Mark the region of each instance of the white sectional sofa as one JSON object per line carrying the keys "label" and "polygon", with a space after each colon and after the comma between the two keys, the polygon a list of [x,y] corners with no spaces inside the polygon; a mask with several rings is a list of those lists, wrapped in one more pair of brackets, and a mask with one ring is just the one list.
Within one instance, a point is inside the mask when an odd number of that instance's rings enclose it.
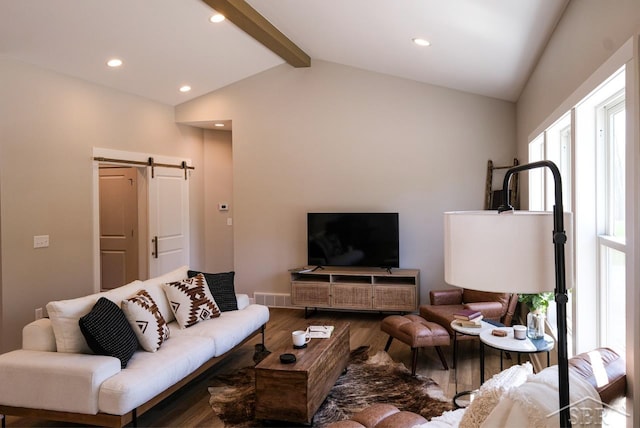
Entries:
{"label": "white sectional sofa", "polygon": [[[164,275],[145,281],[136,281],[116,289],[75,299],[48,303],[47,308],[49,317],[32,322],[23,328],[23,348],[0,355],[0,414],[23,416],[96,425],[121,427],[131,422],[136,423],[136,417],[205,371],[236,348],[260,332],[264,343],[264,328],[270,316],[267,306],[251,304],[247,295],[236,294],[238,310],[221,311],[218,317],[199,322],[187,328],[179,327],[163,289],[163,284],[187,279],[187,266]],[[170,335],[154,353],[139,348],[128,361],[125,368],[121,368],[121,360],[113,356],[95,355],[88,347],[79,326],[79,318],[90,312],[100,297],[104,297],[118,304],[145,289],[156,303],[170,330]]]}

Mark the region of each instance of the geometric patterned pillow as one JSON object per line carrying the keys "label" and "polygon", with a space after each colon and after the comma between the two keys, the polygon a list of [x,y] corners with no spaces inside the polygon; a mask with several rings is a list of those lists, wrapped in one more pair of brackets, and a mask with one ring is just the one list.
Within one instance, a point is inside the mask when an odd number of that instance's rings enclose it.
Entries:
{"label": "geometric patterned pillow", "polygon": [[[203,273],[203,274],[215,301],[219,308],[223,312],[236,310],[238,309],[236,293],[234,287],[234,271],[229,272],[219,273]],[[188,277],[193,277],[201,272],[190,270],[188,270]]]}
{"label": "geometric patterned pillow", "polygon": [[185,279],[180,281],[162,284],[172,310],[181,329],[182,328],[187,328],[201,321],[220,316],[220,312],[210,291],[203,274],[199,274],[194,277]]}
{"label": "geometric patterned pillow", "polygon": [[121,302],[122,309],[128,321],[132,327],[141,346],[148,352],[155,352],[159,349],[163,342],[169,338],[170,333],[169,328],[155,302],[146,290],[140,290],[136,295]]}

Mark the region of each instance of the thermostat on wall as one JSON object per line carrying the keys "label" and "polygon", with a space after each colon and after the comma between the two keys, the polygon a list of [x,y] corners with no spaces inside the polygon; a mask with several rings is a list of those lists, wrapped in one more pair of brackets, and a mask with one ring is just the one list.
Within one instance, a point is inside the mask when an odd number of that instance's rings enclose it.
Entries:
{"label": "thermostat on wall", "polygon": [[219,210],[222,211],[228,211],[229,209],[229,204],[224,202],[220,202],[222,203],[219,203]]}

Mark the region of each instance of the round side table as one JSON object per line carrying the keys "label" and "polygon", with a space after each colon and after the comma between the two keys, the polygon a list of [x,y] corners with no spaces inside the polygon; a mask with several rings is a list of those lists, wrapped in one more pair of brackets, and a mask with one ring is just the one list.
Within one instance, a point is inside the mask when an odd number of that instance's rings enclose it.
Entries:
{"label": "round side table", "polygon": [[490,329],[484,330],[480,333],[481,355],[481,367],[480,369],[482,378],[484,378],[484,347],[485,345],[500,351],[500,369],[503,370],[503,365],[502,352],[514,352],[518,354],[518,365],[521,361],[520,355],[524,353],[528,354],[546,352],[547,354],[547,366],[549,366],[550,360],[550,356],[549,352],[554,348],[555,344],[553,338],[549,335],[545,334],[544,338],[534,340],[527,338],[522,340],[514,338],[513,327],[499,327],[496,329],[504,330],[508,335],[503,337],[493,335],[492,332],[496,327]]}
{"label": "round side table", "polygon": [[[453,367],[455,370],[454,376],[455,388],[455,394],[453,398],[453,403],[456,408],[462,408],[468,406],[468,405],[478,391],[474,390],[458,392],[457,371],[457,346],[458,348],[457,339],[458,335],[476,336],[480,336],[481,332],[488,329],[489,330],[495,328],[495,326],[482,320],[480,322],[480,327],[474,328],[460,326],[454,319],[450,325],[454,332],[453,355]],[[481,375],[480,384],[483,384],[483,374],[481,370]]]}

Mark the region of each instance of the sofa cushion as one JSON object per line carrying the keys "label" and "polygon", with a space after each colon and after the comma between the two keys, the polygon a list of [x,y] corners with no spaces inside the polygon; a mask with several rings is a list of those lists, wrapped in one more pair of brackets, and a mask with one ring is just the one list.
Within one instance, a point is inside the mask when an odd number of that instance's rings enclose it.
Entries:
{"label": "sofa cushion", "polygon": [[503,309],[502,313],[506,312],[510,297],[510,293],[501,293],[481,291],[464,288],[462,298],[464,303],[491,302],[499,302]]}
{"label": "sofa cushion", "polygon": [[[208,343],[211,348],[216,350],[214,356],[219,356],[227,352],[247,338],[250,334],[257,330],[262,326],[266,324],[269,319],[269,310],[267,306],[256,304],[252,304],[241,310],[224,312],[218,318],[197,324],[187,329],[179,329],[175,323],[170,324],[172,331],[172,340],[176,337],[196,337],[204,342]],[[173,328],[175,324],[177,328]]]}
{"label": "sofa cushion", "polygon": [[[224,312],[219,317],[201,322],[189,328],[180,329],[175,321],[170,323],[171,339],[165,342],[156,353],[136,352],[130,361],[126,369],[106,380],[101,386],[99,396],[99,407],[102,412],[113,414],[123,414],[144,403],[191,373],[211,358],[220,356],[245,340],[248,336],[269,320],[269,311],[266,306],[253,304],[242,310]],[[245,301],[244,297],[238,301]]]}
{"label": "sofa cushion", "polygon": [[33,321],[25,326],[22,331],[22,349],[28,350],[56,352],[56,344],[54,332],[49,318],[40,318],[40,319]]}
{"label": "sofa cushion", "polygon": [[128,299],[123,300],[121,304],[122,309],[128,321],[132,327],[141,346],[148,352],[155,352],[169,336],[170,332],[169,328],[153,298],[149,294],[146,290],[140,290],[136,295]]}
{"label": "sofa cushion", "polygon": [[352,420],[361,424],[366,427],[374,427],[382,421],[390,416],[399,412],[398,408],[390,404],[384,403],[377,403],[353,415]]}
{"label": "sofa cushion", "polygon": [[73,299],[49,302],[46,306],[47,312],[50,318],[55,336],[57,352],[88,353],[92,352],[82,334],[78,322],[80,317],[88,313],[92,308],[100,297],[105,297],[118,304],[124,299],[130,296],[136,292],[141,288],[141,282],[136,280],[131,283],[106,292],[94,294]]}
{"label": "sofa cushion", "polygon": [[[234,285],[234,278],[235,272],[231,271],[232,272],[218,273],[202,273],[204,276],[215,301],[219,308],[223,312],[238,309],[238,305]],[[188,277],[193,277],[202,272],[188,270]]]}
{"label": "sofa cushion", "polygon": [[237,294],[238,309],[241,310],[247,307],[251,304],[249,296],[246,294]]}
{"label": "sofa cushion", "polygon": [[103,382],[121,371],[121,362],[113,357],[72,353],[48,352],[24,350],[17,350],[0,355],[0,401],[2,405],[23,408],[35,408],[47,410],[93,414],[98,412],[98,395],[100,387]]}
{"label": "sofa cushion", "polygon": [[599,395],[602,402],[606,403],[610,403],[615,399],[625,395],[626,387],[626,365],[624,359],[613,350],[609,348],[598,348],[592,351],[579,354],[569,359],[569,366],[570,370],[580,375],[595,388]]}
{"label": "sofa cushion", "polygon": [[[419,310],[421,316],[428,321],[439,324],[447,330],[452,338],[454,335],[454,331],[451,327],[451,321],[454,319],[452,315],[465,307],[462,305],[420,305]],[[466,339],[466,336],[459,336],[458,340]]]}
{"label": "sofa cushion", "polygon": [[79,319],[79,323],[81,331],[85,338],[89,346],[96,354],[117,357],[121,362],[121,367],[125,368],[129,360],[138,347],[138,342],[135,333],[128,322],[124,314],[118,305],[106,298],[101,297],[97,302],[89,313]]}
{"label": "sofa cushion", "polygon": [[220,312],[205,280],[204,275],[199,274],[194,277],[164,284],[164,289],[171,307],[174,313],[177,322],[180,328],[187,328],[196,324],[199,322],[220,316]]}
{"label": "sofa cushion", "polygon": [[405,411],[401,411],[393,405],[385,403],[376,403],[354,414],[351,420],[345,420],[336,422],[329,425],[328,428],[385,428],[414,427],[428,422],[425,418],[416,413]]}
{"label": "sofa cushion", "polygon": [[[125,369],[104,381],[99,389],[99,408],[101,412],[112,414],[123,414],[145,403],[171,386],[175,384],[196,370],[213,356],[215,349],[209,341],[193,337],[181,337],[172,334],[171,339],[165,342],[157,352],[153,353],[140,351],[136,352]],[[200,324],[216,321],[215,319]]]}

